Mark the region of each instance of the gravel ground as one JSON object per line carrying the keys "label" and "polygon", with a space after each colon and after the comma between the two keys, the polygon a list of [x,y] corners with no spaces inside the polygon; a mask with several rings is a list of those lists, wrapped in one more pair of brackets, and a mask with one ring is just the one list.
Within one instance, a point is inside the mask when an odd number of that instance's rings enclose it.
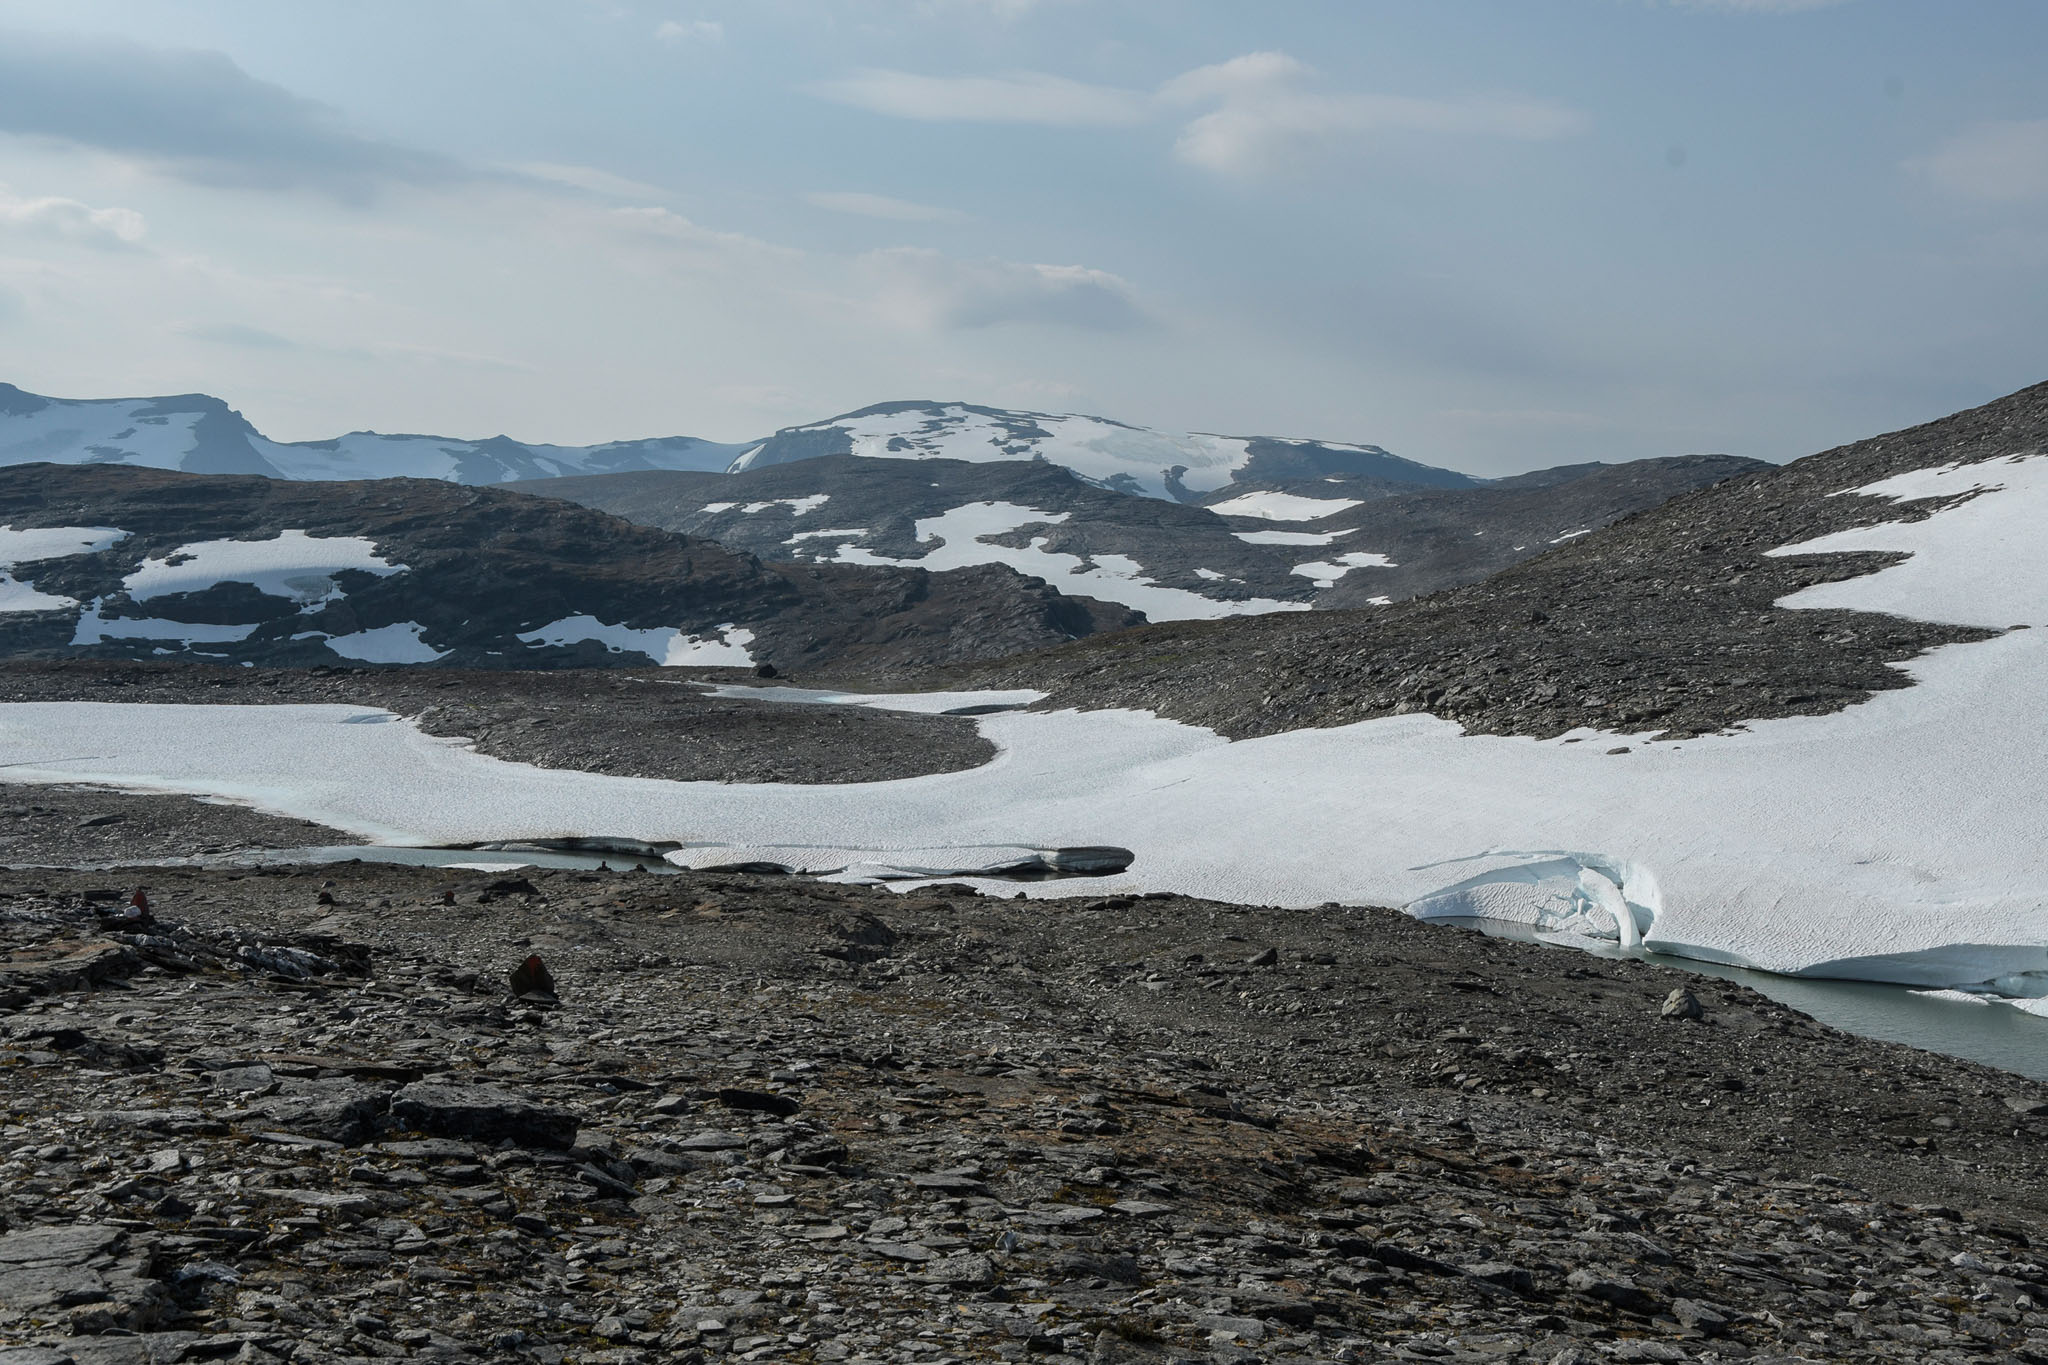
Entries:
{"label": "gravel ground", "polygon": [[[42,1344],[7,1365],[201,1360],[778,1361],[1615,1361],[2048,1359],[2048,1271],[2031,1257],[2048,1235],[2048,1088],[1979,1067],[1841,1035],[1731,984],[1428,927],[1376,909],[1280,912],[1161,896],[1022,903],[933,888],[908,896],[777,878],[536,872],[524,877],[350,863],[313,870],[13,874],[0,895],[0,1064],[8,1078],[0,1155],[0,1342]],[[510,998],[507,972],[535,954],[559,999]],[[139,886],[156,904],[154,925],[104,921]],[[1673,988],[1688,989],[1703,1018],[1665,1017]]]}
{"label": "gravel ground", "polygon": [[88,786],[0,786],[0,866],[77,866],[141,859],[172,859],[264,849],[286,849],[362,842],[355,837],[322,825],[184,796],[141,794]]}

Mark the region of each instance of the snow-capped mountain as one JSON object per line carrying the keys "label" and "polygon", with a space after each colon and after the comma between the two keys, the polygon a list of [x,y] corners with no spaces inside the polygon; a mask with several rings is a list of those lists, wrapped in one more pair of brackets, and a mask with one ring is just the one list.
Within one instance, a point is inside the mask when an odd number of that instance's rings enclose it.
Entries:
{"label": "snow-capped mountain", "polygon": [[1233,489],[1283,490],[1325,498],[1374,496],[1399,490],[1474,488],[1484,481],[1398,457],[1376,446],[1289,439],[1165,433],[1097,417],[1005,410],[958,403],[893,402],[782,431],[762,440],[728,444],[678,436],[571,446],[525,443],[504,435],[481,439],[358,431],[327,440],[282,443],[265,436],[226,402],[205,394],[81,400],[44,397],[0,382],[0,466],[34,462],[127,464],[193,473],[252,474],[296,480],[419,477],[469,484],[647,470],[742,472],[837,454],[899,460],[1034,461],[1064,468],[1103,488],[1136,495],[1192,502],[1226,499]]}
{"label": "snow-capped mountain", "polygon": [[914,401],[879,404],[810,425],[787,428],[745,450],[730,467],[734,473],[832,455],[911,460],[937,458],[975,462],[1034,460],[1062,466],[1103,487],[1133,494],[1190,501],[1232,486],[1258,486],[1320,480],[1399,488],[1470,488],[1481,482],[1469,476],[1398,457],[1377,446],[1276,438],[1163,432],[1092,416],[997,409],[970,404]]}
{"label": "snow-capped mountain", "polygon": [[0,382],[0,466],[26,463],[121,464],[207,474],[252,474],[295,480],[344,480],[393,477],[431,478],[466,484],[633,470],[723,470],[746,448],[682,437],[614,442],[584,447],[525,444],[503,436],[475,440],[356,431],[330,440],[289,443],[268,439],[221,399],[199,394],[151,398],[76,400],[46,398]]}

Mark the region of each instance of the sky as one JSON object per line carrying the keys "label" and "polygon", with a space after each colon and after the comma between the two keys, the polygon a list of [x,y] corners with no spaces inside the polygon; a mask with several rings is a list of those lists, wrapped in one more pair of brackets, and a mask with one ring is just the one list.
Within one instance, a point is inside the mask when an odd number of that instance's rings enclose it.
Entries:
{"label": "sky", "polygon": [[1476,474],[1711,450],[1783,460],[1967,407],[2048,377],[2048,6],[2029,0],[1019,0],[0,0],[0,380],[62,398],[212,392],[281,440],[367,429],[578,444],[663,434],[740,441],[880,401],[925,398],[1090,414],[1167,429],[1364,442]]}

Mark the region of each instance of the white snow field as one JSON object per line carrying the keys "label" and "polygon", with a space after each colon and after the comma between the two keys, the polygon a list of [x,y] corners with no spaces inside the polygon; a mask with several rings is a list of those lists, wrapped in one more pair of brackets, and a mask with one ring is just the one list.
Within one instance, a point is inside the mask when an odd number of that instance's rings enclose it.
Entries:
{"label": "white snow field", "polygon": [[1388,555],[1377,552],[1353,552],[1333,557],[1333,561],[1320,561],[1296,565],[1291,570],[1292,574],[1310,578],[1319,589],[1332,587],[1352,569],[1360,567],[1397,567]]}
{"label": "white snow field", "polygon": [[1304,522],[1322,519],[1364,504],[1360,500],[1340,498],[1321,499],[1295,494],[1271,491],[1252,491],[1210,506],[1209,510],[1224,516],[1249,517],[1278,522]]}
{"label": "white snow field", "polygon": [[269,540],[222,539],[184,544],[162,559],[149,558],[122,582],[130,597],[137,602],[168,595],[202,592],[221,582],[248,583],[264,594],[292,599],[308,608],[344,595],[333,576],[345,570],[360,570],[383,578],[404,571],[406,566],[384,559],[369,539],[348,536],[314,537],[304,531],[287,529]]}
{"label": "white snow field", "polygon": [[1234,536],[1245,543],[1263,545],[1308,546],[1327,546],[1339,538],[1353,533],[1357,528],[1328,532],[1266,531],[1234,532]]}
{"label": "white snow field", "polygon": [[562,619],[516,637],[524,642],[559,646],[588,641],[598,642],[613,652],[631,651],[645,654],[662,666],[752,666],[754,661],[748,648],[754,640],[753,632],[725,623],[711,636],[692,636],[671,628],[636,628],[607,624],[587,614]]}
{"label": "white snow field", "polygon": [[[1484,915],[1740,965],[2024,996],[2048,995],[2048,893],[2039,874],[2043,795],[2048,786],[2048,551],[2048,456],[1914,475],[1873,489],[1903,497],[1985,491],[1924,521],[1845,532],[1785,552],[1895,549],[1913,557],[1875,575],[1802,593],[1787,604],[1843,606],[2026,629],[1939,650],[1905,667],[1916,683],[1832,715],[1763,721],[1734,734],[1659,743],[1585,731],[1548,741],[1463,735],[1454,724],[1421,714],[1227,744],[1214,733],[1135,712],[999,713],[977,720],[1001,753],[983,768],[899,781],[824,787],[660,782],[538,769],[487,758],[377,711],[341,706],[235,707],[33,702],[0,706],[0,776],[11,782],[83,781],[226,797],[395,843],[436,844],[597,834],[684,842],[687,862],[801,842],[808,864],[935,863],[950,848],[971,868],[993,844],[1039,849],[1115,844],[1136,854],[1129,872],[1072,885],[1052,881],[1024,888],[1034,896],[1162,889],[1280,907],[1332,901],[1402,905],[1425,917]],[[1028,702],[1027,693],[862,700],[927,710]],[[844,694],[794,693],[788,701],[845,701]]]}
{"label": "white snow field", "polygon": [[81,605],[76,599],[41,592],[28,583],[17,580],[10,571],[17,565],[101,551],[127,537],[127,531],[106,527],[17,528],[0,525],[0,613],[29,612],[70,609]]}
{"label": "white snow field", "polygon": [[985,539],[1037,524],[1057,524],[1068,520],[1069,513],[1049,513],[1007,502],[993,501],[965,505],[914,523],[919,543],[939,542],[921,558],[901,559],[881,555],[863,547],[844,544],[836,546],[837,562],[870,565],[903,565],[939,571],[992,563],[1003,564],[1045,580],[1062,593],[1091,596],[1142,610],[1151,621],[1219,618],[1238,615],[1309,609],[1309,603],[1255,598],[1232,601],[1214,599],[1190,590],[1160,585],[1147,577],[1145,567],[1126,555],[1098,554],[1089,562],[1077,555],[1046,550],[1047,537],[1035,537],[1026,548],[994,544]]}
{"label": "white snow field", "polygon": [[425,627],[416,622],[400,622],[347,635],[328,637],[324,643],[336,654],[358,661],[381,664],[411,664],[432,663],[446,656],[449,651],[435,650],[421,639]]}

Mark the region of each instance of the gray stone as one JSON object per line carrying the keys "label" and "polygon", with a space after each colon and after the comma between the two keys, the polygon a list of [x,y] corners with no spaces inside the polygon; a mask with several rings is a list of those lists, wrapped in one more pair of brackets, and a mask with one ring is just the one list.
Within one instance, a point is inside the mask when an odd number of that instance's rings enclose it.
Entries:
{"label": "gray stone", "polygon": [[473,1138],[492,1143],[508,1140],[523,1146],[566,1149],[573,1145],[578,1122],[573,1114],[527,1100],[507,1090],[487,1085],[418,1082],[401,1089],[391,1101],[391,1115],[406,1126],[439,1136]]}
{"label": "gray stone", "polygon": [[391,1100],[391,1090],[350,1081],[288,1080],[282,1083],[279,1094],[250,1102],[247,1109],[270,1125],[345,1145],[358,1145],[374,1136],[376,1119],[385,1112]]}
{"label": "gray stone", "polygon": [[996,1277],[995,1265],[988,1257],[976,1253],[939,1259],[928,1263],[915,1278],[926,1283],[960,1286],[977,1286],[993,1283]]}
{"label": "gray stone", "polygon": [[1700,1003],[1693,993],[1683,987],[1673,989],[1666,997],[1660,1009],[1660,1018],[1696,1021],[1704,1018],[1704,1011]]}

